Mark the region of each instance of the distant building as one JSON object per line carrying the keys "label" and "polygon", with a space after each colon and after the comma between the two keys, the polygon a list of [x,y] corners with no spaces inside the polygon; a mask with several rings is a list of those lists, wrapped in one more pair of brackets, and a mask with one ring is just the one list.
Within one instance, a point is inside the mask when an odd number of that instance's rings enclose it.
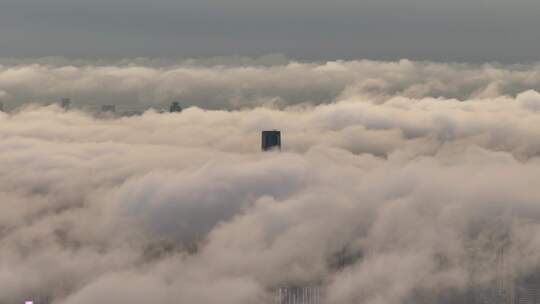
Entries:
{"label": "distant building", "polygon": [[530,275],[519,278],[516,283],[514,294],[515,299],[514,300],[515,304],[540,304],[540,275],[538,272]]}
{"label": "distant building", "polygon": [[4,106],[2,102],[0,102],[0,112],[4,112]]}
{"label": "distant building", "polygon": [[262,138],[261,147],[263,151],[269,151],[274,149],[281,150],[281,132],[276,130],[271,130],[273,131],[263,131],[262,134]]}
{"label": "distant building", "polygon": [[171,113],[178,112],[182,112],[182,107],[181,107],[179,102],[173,102],[170,107],[170,111]]}
{"label": "distant building", "polygon": [[22,299],[12,303],[37,304],[47,304],[52,303],[52,298],[49,296],[43,296],[36,295],[25,298],[24,300]]}
{"label": "distant building", "polygon": [[63,109],[68,110],[70,108],[71,104],[71,100],[68,98],[63,98],[61,102],[61,105]]}
{"label": "distant building", "polygon": [[121,116],[129,117],[134,116],[139,116],[143,114],[141,111],[131,110],[130,111],[126,111],[121,114]]}
{"label": "distant building", "polygon": [[322,296],[321,286],[314,285],[316,286],[297,286],[279,287],[274,290],[274,304],[319,304],[323,303]]}
{"label": "distant building", "polygon": [[116,111],[116,109],[115,105],[103,105],[102,108],[102,112],[107,113],[113,113],[113,115]]}

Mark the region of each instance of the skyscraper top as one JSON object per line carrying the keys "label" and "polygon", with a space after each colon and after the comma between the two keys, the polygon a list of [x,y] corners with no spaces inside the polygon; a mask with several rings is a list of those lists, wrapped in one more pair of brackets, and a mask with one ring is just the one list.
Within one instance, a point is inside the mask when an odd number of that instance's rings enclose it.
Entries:
{"label": "skyscraper top", "polygon": [[280,150],[281,150],[281,132],[277,130],[270,130],[268,131],[262,131],[261,143],[261,147],[263,151]]}
{"label": "skyscraper top", "polygon": [[180,112],[182,111],[182,107],[181,107],[179,102],[173,102],[170,107],[170,111],[171,113],[176,112]]}
{"label": "skyscraper top", "polygon": [[70,98],[63,98],[61,104],[62,108],[66,110],[68,110],[69,109],[71,105],[71,101]]}
{"label": "skyscraper top", "polygon": [[102,108],[102,112],[116,113],[116,109],[115,105],[103,105]]}

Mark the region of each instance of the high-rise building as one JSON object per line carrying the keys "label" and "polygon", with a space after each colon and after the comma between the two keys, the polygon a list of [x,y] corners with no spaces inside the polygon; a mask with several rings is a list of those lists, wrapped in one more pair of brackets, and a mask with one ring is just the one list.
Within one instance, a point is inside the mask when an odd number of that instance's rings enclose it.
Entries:
{"label": "high-rise building", "polygon": [[262,138],[261,147],[263,151],[277,150],[281,150],[281,132],[276,130],[271,130],[273,131],[263,131],[262,134]]}
{"label": "high-rise building", "polygon": [[181,107],[179,102],[173,102],[170,107],[170,112],[172,113],[176,112],[180,112],[182,111],[182,107]]}
{"label": "high-rise building", "polygon": [[274,290],[274,304],[321,304],[323,301],[323,294],[320,286],[316,285],[312,286],[294,286],[280,287]]}
{"label": "high-rise building", "polygon": [[0,112],[4,112],[4,106],[2,102],[0,102]]}
{"label": "high-rise building", "polygon": [[107,113],[113,113],[113,115],[116,111],[116,109],[115,105],[103,105],[102,108],[102,112]]}
{"label": "high-rise building", "polygon": [[514,303],[517,304],[540,304],[540,275],[538,272],[519,278],[516,283],[514,298],[515,296]]}
{"label": "high-rise building", "polygon": [[63,98],[61,102],[61,105],[63,109],[68,110],[70,108],[71,104],[71,100],[68,98]]}
{"label": "high-rise building", "polygon": [[142,115],[143,113],[139,111],[135,110],[128,110],[130,111],[126,111],[121,114],[121,116],[127,117],[138,116]]}

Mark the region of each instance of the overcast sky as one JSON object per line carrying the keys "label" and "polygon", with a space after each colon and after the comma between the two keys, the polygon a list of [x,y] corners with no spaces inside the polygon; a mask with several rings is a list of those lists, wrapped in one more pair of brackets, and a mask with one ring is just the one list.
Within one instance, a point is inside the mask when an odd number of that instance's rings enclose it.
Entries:
{"label": "overcast sky", "polygon": [[328,1],[316,0],[109,0],[0,0],[0,57],[29,57],[62,56],[93,59],[113,59],[139,57],[202,57],[240,55],[257,57],[266,54],[281,53],[291,58],[305,60],[349,59],[355,58],[386,59],[403,58],[444,61],[451,60],[481,62],[485,61],[524,62],[538,60],[540,56],[540,2],[535,0],[339,0]]}

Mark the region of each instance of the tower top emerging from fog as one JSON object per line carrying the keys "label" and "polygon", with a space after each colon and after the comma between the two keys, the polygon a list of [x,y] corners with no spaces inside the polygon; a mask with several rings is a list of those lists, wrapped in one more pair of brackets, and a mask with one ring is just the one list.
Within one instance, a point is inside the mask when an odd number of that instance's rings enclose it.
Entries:
{"label": "tower top emerging from fog", "polygon": [[102,108],[102,112],[107,113],[113,113],[113,115],[116,111],[116,106],[114,105],[103,105]]}
{"label": "tower top emerging from fog", "polygon": [[63,109],[67,110],[69,109],[71,105],[71,101],[70,98],[63,98],[61,102],[61,105]]}
{"label": "tower top emerging from fog", "polygon": [[263,131],[262,134],[262,138],[261,147],[263,151],[280,150],[281,150],[281,132],[277,130],[273,130],[269,131]]}
{"label": "tower top emerging from fog", "polygon": [[182,111],[182,107],[181,107],[179,102],[173,102],[170,107],[170,112],[172,113],[176,112],[180,112]]}

